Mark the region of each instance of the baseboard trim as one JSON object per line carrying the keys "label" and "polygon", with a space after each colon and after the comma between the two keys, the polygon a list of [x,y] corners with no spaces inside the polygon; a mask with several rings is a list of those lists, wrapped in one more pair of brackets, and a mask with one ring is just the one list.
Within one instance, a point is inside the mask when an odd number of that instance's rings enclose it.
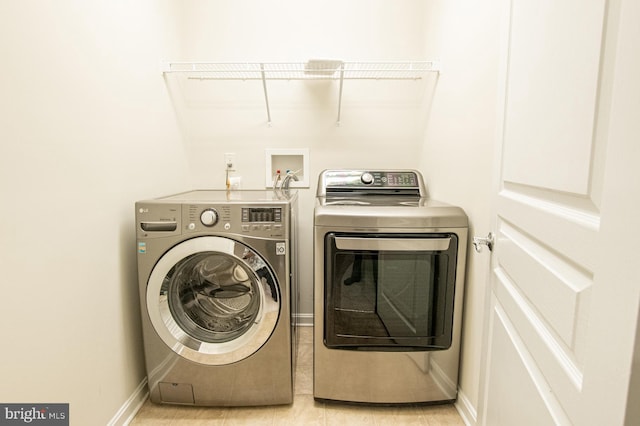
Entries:
{"label": "baseboard trim", "polygon": [[467,396],[459,388],[458,393],[458,397],[455,406],[457,410],[464,422],[468,426],[473,426],[477,425],[477,411]]}
{"label": "baseboard trim", "polygon": [[124,426],[129,425],[144,403],[147,399],[149,394],[147,383],[147,377],[145,377],[132,394],[108,423],[108,426]]}

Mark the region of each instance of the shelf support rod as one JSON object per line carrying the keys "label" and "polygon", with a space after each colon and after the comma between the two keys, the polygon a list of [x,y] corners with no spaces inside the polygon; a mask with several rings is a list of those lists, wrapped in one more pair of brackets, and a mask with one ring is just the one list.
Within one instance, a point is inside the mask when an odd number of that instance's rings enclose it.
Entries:
{"label": "shelf support rod", "polygon": [[340,127],[341,115],[341,105],[343,88],[344,72],[344,62],[342,62],[340,66],[340,72],[339,91],[338,108],[337,121],[336,125]]}
{"label": "shelf support rod", "polygon": [[265,99],[267,116],[268,122],[267,122],[269,127],[273,126],[272,125],[270,110],[268,96],[266,80],[266,76],[263,63],[261,63],[260,66],[261,70],[261,74],[262,80]]}

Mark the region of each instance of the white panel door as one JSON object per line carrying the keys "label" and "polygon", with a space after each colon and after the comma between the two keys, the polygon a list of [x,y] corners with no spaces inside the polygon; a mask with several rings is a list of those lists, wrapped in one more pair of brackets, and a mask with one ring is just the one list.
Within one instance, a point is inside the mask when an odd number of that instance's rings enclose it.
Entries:
{"label": "white panel door", "polygon": [[[632,153],[639,161],[637,133],[640,116],[637,76],[631,86],[621,86],[615,75],[620,74],[625,60],[637,68],[638,54],[631,46],[619,51],[624,21],[633,22],[622,10],[639,9],[632,1],[578,0],[510,0],[504,60],[504,105],[500,154],[501,168],[495,203],[496,244],[491,257],[492,266],[490,308],[487,330],[483,398],[479,422],[486,425],[519,425],[574,424],[581,425],[622,424],[638,311],[638,282],[627,278],[637,265],[618,263],[635,249],[628,239],[639,232],[619,221],[632,216],[628,210],[640,211],[640,174],[625,153]],[[635,101],[635,117],[623,123],[615,112],[627,112],[623,98]]]}

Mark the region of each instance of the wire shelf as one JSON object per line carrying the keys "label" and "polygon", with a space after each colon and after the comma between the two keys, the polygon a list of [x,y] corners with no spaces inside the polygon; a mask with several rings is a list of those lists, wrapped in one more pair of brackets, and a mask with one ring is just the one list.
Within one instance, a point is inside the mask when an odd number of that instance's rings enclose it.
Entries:
{"label": "wire shelf", "polygon": [[344,80],[419,80],[429,73],[439,73],[440,69],[439,63],[434,61],[369,62],[347,62],[339,60],[313,59],[306,62],[248,62],[244,63],[232,62],[169,62],[165,64],[163,70],[164,74],[176,73],[186,75],[188,79],[211,80],[262,80],[268,123],[271,127],[271,116],[267,86],[267,81],[276,80],[335,80],[339,82],[338,110],[337,124],[340,125],[342,93],[343,84]]}
{"label": "wire shelf", "polygon": [[425,74],[439,71],[438,63],[433,61],[403,62],[346,62],[334,60],[311,60],[307,62],[254,62],[244,63],[210,62],[173,62],[167,63],[163,72],[168,73],[182,73],[194,79],[235,80],[354,80],[360,79],[377,80],[415,80],[423,78]]}

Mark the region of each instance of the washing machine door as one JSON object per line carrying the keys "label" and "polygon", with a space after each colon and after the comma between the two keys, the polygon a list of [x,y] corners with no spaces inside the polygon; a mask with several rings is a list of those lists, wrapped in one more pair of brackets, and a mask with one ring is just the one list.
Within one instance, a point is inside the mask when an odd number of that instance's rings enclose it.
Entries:
{"label": "washing machine door", "polygon": [[152,271],[147,286],[147,308],[153,326],[160,337],[176,354],[195,362],[208,365],[225,365],[242,360],[254,353],[270,338],[278,319],[281,300],[276,280],[270,268],[261,256],[245,244],[228,238],[213,236],[205,236],[187,240],[175,246],[162,256]]}

